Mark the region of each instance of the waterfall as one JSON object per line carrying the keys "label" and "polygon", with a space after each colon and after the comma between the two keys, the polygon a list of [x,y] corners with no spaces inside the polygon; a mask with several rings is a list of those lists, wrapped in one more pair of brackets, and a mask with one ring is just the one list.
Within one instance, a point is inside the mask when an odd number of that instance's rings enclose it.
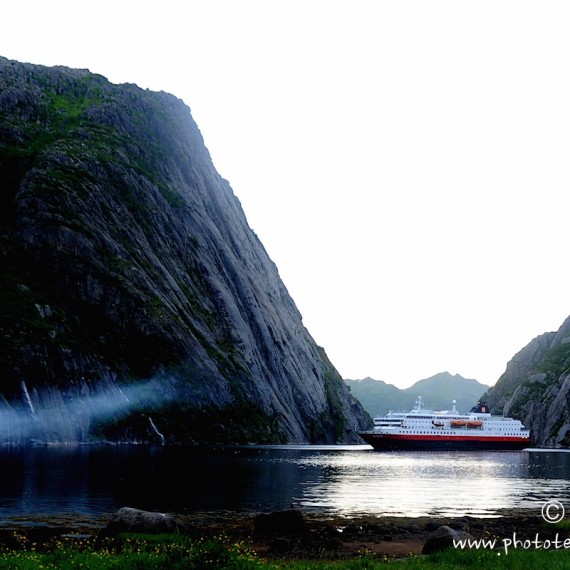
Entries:
{"label": "waterfall", "polygon": [[26,385],[24,380],[21,381],[21,386],[23,397],[25,401],[29,407],[31,413],[35,415],[35,410],[33,405]]}
{"label": "waterfall", "polygon": [[117,388],[120,393],[127,402],[130,402],[129,398],[126,396],[120,386],[117,386]]}
{"label": "waterfall", "polygon": [[151,427],[154,432],[159,436],[161,440],[161,444],[164,445],[165,443],[165,438],[158,429],[150,416],[147,416]]}

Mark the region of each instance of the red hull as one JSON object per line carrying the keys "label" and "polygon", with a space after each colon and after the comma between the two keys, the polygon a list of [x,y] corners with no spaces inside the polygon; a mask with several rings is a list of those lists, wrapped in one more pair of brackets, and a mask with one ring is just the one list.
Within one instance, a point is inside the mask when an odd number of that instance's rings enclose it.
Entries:
{"label": "red hull", "polygon": [[427,435],[407,435],[378,434],[367,432],[360,432],[359,435],[370,445],[379,450],[506,450],[512,450],[523,449],[531,445],[530,438],[491,436],[484,437],[475,435],[443,435],[439,436]]}

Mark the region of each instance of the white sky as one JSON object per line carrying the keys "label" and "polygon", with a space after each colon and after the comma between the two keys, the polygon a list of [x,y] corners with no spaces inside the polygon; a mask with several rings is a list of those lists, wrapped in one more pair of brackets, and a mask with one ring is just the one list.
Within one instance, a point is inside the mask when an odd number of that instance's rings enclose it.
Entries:
{"label": "white sky", "polygon": [[558,328],[570,313],[567,254],[570,192],[570,3],[566,1],[246,0],[132,1],[20,0],[1,4],[0,55],[20,61],[91,69],[115,83],[131,82],[145,88],[173,93],[189,105],[218,171],[228,180],[242,204],[249,222],[279,269],[282,279],[302,313],[306,326],[344,378],[374,377],[403,387],[444,370],[494,385],[512,356],[537,335]]}

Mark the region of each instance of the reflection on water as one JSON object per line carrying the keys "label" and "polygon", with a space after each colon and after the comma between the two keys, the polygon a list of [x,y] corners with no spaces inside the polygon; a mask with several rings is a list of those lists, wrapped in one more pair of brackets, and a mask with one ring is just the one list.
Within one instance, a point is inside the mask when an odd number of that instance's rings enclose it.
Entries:
{"label": "reflection on water", "polygon": [[302,463],[321,464],[325,475],[321,483],[309,487],[300,501],[303,506],[329,510],[348,515],[373,513],[410,516],[437,515],[451,515],[492,516],[504,509],[523,508],[539,509],[546,500],[553,498],[570,499],[570,494],[567,488],[570,475],[570,455],[557,453],[535,456],[526,452],[413,452],[373,453],[360,455],[358,461],[350,454],[332,457],[315,456],[302,460]]}
{"label": "reflection on water", "polygon": [[547,499],[556,499],[570,503],[570,453],[539,452],[374,452],[367,446],[338,447],[282,446],[201,449],[129,446],[107,447],[82,446],[76,447],[24,448],[0,448],[0,512],[6,517],[27,514],[77,513],[94,515],[111,513],[123,505],[158,511],[185,512],[196,510],[245,510],[268,511],[294,507],[304,510],[344,515],[449,515],[494,516],[503,509],[519,508],[539,510]]}

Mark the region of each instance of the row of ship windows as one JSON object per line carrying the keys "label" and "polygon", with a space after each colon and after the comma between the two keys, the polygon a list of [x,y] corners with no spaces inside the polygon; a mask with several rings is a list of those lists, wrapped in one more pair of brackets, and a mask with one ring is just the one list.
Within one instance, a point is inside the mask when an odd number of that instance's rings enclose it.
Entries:
{"label": "row of ship windows", "polygon": [[391,421],[415,420],[422,421],[431,421],[454,420],[471,420],[476,419],[486,421],[507,422],[511,423],[516,420],[512,418],[479,416],[451,416],[446,415],[442,416],[431,416],[427,417],[423,416],[391,417],[384,417],[376,416],[376,420]]}
{"label": "row of ship windows", "polygon": [[[504,427],[513,427],[511,426],[507,426],[502,422],[494,422],[486,421],[482,423],[487,426]],[[402,424],[402,421],[393,422],[389,422],[383,421],[385,422],[380,422],[380,425],[387,425],[387,426],[391,425],[398,426]],[[425,422],[408,421],[404,422],[408,425],[421,425],[427,423]]]}
{"label": "row of ship windows", "polygon": [[[426,431],[406,430],[404,429],[400,432],[407,433],[420,434],[433,435],[434,431]],[[455,430],[449,431],[438,430],[436,433],[439,435],[457,435],[459,431]],[[502,436],[520,436],[520,433],[504,432],[499,435]]]}
{"label": "row of ship windows", "polygon": [[[484,424],[490,426],[509,427],[513,427],[511,426],[507,426],[502,422],[495,422],[485,421]],[[402,422],[400,421],[396,421],[398,422],[382,422],[382,425],[394,425],[399,426]],[[425,422],[416,422],[412,420],[408,420],[405,424],[421,425],[427,423]]]}

